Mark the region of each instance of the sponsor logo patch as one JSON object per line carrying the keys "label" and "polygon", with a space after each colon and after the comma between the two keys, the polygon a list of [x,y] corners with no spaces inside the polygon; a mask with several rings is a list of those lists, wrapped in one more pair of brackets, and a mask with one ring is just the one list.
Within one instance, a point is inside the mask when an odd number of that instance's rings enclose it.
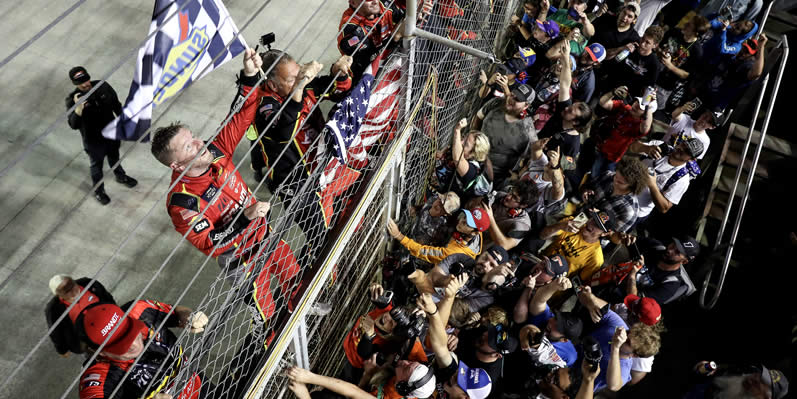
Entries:
{"label": "sponsor logo patch", "polygon": [[193,229],[196,233],[200,233],[208,228],[209,228],[210,225],[207,219],[203,219],[203,220],[194,225]]}

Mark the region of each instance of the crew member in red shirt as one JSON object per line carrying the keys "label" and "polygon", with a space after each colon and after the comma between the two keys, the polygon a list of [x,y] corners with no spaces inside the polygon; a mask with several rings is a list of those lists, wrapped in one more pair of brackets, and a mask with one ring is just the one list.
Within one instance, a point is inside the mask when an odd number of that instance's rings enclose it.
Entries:
{"label": "crew member in red shirt", "polygon": [[390,44],[390,38],[404,17],[406,6],[404,0],[394,0],[389,8],[380,0],[349,0],[349,6],[343,13],[339,26],[338,45],[341,54],[353,56],[354,60],[352,70],[355,80],[360,77],[368,65],[379,53],[384,47]]}
{"label": "crew member in red shirt", "polygon": [[[158,399],[172,399],[170,395],[161,392],[172,387],[183,360],[182,349],[177,343],[177,337],[169,328],[189,328],[191,333],[201,333],[208,322],[207,316],[201,311],[194,313],[188,307],[176,306],[172,315],[167,314],[173,306],[150,300],[141,300],[129,305],[132,309],[127,317],[122,317],[126,311],[113,304],[96,303],[86,308],[76,321],[82,340],[91,348],[96,350],[107,338],[107,343],[81,377],[78,389],[80,399],[95,399],[110,398],[118,385],[122,385],[113,397],[129,398],[152,397]],[[209,397],[205,394],[212,384],[205,384],[204,390],[199,376],[194,374],[179,395],[178,399]],[[165,320],[164,329],[156,331]],[[144,351],[145,345],[151,341],[149,347]]]}
{"label": "crew member in red shirt", "polygon": [[636,96],[630,106],[622,101],[628,94],[628,87],[620,86],[612,91],[608,92],[601,97],[599,103],[602,108],[611,112],[602,126],[606,129],[602,132],[606,137],[598,140],[596,160],[593,164],[591,172],[592,178],[598,178],[605,170],[614,170],[616,163],[620,160],[632,143],[638,139],[648,134],[652,125],[653,115],[656,109],[655,90],[647,100]]}
{"label": "crew member in red shirt", "polygon": [[52,277],[49,282],[49,287],[54,296],[47,304],[45,312],[48,327],[51,327],[72,303],[78,302],[69,312],[66,318],[60,321],[50,335],[57,352],[63,357],[67,357],[71,353],[85,353],[85,344],[81,344],[74,323],[84,308],[95,303],[115,303],[114,298],[99,281],[95,281],[84,295],[80,295],[84,288],[90,283],[91,279],[86,277],[75,280],[69,276],[60,274]]}

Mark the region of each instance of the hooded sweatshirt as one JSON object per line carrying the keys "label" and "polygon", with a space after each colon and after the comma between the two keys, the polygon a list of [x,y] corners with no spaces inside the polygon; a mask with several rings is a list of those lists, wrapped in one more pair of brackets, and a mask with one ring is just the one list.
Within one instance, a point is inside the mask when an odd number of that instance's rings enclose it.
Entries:
{"label": "hooded sweatshirt", "polygon": [[704,54],[703,59],[708,63],[712,65],[716,65],[722,60],[723,56],[728,55],[732,56],[737,54],[742,48],[743,42],[754,35],[758,30],[759,25],[753,21],[753,28],[748,32],[741,35],[735,35],[727,30],[721,30],[723,25],[716,17],[710,21],[713,30],[715,31],[713,37],[703,46]]}

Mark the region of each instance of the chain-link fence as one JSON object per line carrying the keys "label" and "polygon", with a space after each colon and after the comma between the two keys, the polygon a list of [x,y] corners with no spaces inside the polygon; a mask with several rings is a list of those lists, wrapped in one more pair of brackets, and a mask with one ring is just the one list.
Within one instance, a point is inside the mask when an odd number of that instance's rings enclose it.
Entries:
{"label": "chain-link fence", "polygon": [[[257,193],[264,183],[269,189],[271,208],[269,223],[251,223],[261,230],[246,236],[258,242],[241,242],[232,257],[220,256],[222,269],[195,309],[206,313],[210,321],[203,334],[190,335],[186,329],[177,336],[179,351],[149,370],[130,367],[122,378],[135,378],[139,370],[154,378],[141,382],[145,391],[163,390],[177,397],[183,389],[202,379],[202,397],[226,398],[251,397],[280,398],[285,392],[285,381],[278,371],[296,359],[327,375],[337,374],[344,360],[341,342],[356,318],[370,306],[365,294],[367,285],[379,277],[379,265],[390,242],[383,225],[388,217],[397,218],[407,206],[424,202],[438,149],[447,148],[455,122],[478,107],[478,72],[489,69],[491,62],[433,40],[417,37],[383,48],[380,65],[373,82],[366,87],[371,97],[361,98],[363,108],[359,126],[347,140],[346,163],[332,155],[335,145],[317,122],[324,119],[318,102],[311,105],[287,142],[271,143],[280,150],[269,162],[265,178],[252,191]],[[517,5],[516,1],[486,1],[436,2],[431,12],[418,24],[418,28],[489,55]],[[354,107],[333,109],[330,116],[339,120],[348,112],[361,112]],[[299,161],[280,171],[280,161],[292,160],[291,154]],[[321,91],[331,91],[337,76],[333,76]],[[353,94],[336,100],[343,104],[354,100]],[[197,274],[213,260],[209,256],[197,270]],[[156,333],[165,326],[165,321],[154,326]],[[402,30],[395,29],[390,41]],[[259,135],[262,140],[269,125]]]}

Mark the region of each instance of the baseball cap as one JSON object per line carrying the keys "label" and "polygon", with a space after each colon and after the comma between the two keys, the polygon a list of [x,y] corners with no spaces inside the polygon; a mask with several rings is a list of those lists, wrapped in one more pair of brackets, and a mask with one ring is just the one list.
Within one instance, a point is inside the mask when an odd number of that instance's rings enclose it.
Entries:
{"label": "baseball cap", "polygon": [[528,47],[524,47],[518,46],[518,52],[525,63],[525,67],[529,67],[529,66],[533,65],[536,59],[536,52],[532,48]]}
{"label": "baseball cap", "polygon": [[439,193],[438,198],[440,199],[447,214],[452,215],[460,208],[460,198],[455,192],[451,191],[446,193]]}
{"label": "baseball cap", "polygon": [[583,322],[578,316],[570,312],[564,312],[556,310],[554,314],[557,330],[565,336],[569,341],[578,341],[583,331]]}
{"label": "baseball cap", "polygon": [[637,316],[640,321],[647,325],[652,326],[659,322],[661,318],[661,307],[655,299],[647,297],[641,298],[636,295],[629,295],[624,298],[624,305],[628,308],[629,312]]}
{"label": "baseball cap", "polygon": [[462,389],[463,389],[470,399],[484,399],[490,394],[492,385],[490,376],[483,368],[470,368],[462,361],[458,361],[457,385]]}
{"label": "baseball cap", "polygon": [[720,126],[722,122],[723,116],[723,111],[720,109],[705,109],[704,113],[709,115],[709,121],[715,126]]}
{"label": "baseball cap", "polygon": [[613,212],[609,211],[599,210],[590,210],[588,213],[597,226],[604,232],[607,232],[615,228],[615,218]]}
{"label": "baseball cap", "polygon": [[509,260],[509,256],[508,252],[504,248],[499,245],[494,245],[490,247],[484,252],[489,253],[496,261],[499,264],[505,263]]}
{"label": "baseball cap", "polygon": [[[436,379],[433,374],[426,383],[409,393],[409,397],[426,398],[432,395],[435,389],[436,383]],[[425,377],[429,370],[428,366],[421,364],[414,368],[407,382],[411,383],[418,381]]]}
{"label": "baseball cap", "polygon": [[549,20],[544,21],[536,20],[536,24],[538,28],[545,32],[548,37],[552,39],[557,37],[560,32],[559,25],[555,21]]}
{"label": "baseball cap", "polygon": [[77,66],[70,69],[69,73],[69,77],[73,84],[78,85],[85,82],[90,80],[90,76],[85,68],[81,66]]}
{"label": "baseball cap", "polygon": [[746,40],[745,40],[742,45],[745,50],[751,55],[752,55],[756,54],[759,48],[759,44],[758,40],[751,38]]}
{"label": "baseball cap", "polygon": [[[98,346],[102,344],[108,336],[108,334],[113,334],[102,351],[118,355],[125,354],[141,331],[147,327],[144,323],[130,316],[123,318],[124,311],[116,305],[106,303],[86,308],[82,316],[83,317],[82,326],[86,336],[91,344]],[[120,326],[114,332],[113,329],[118,325]]]}
{"label": "baseball cap", "polygon": [[535,93],[534,89],[530,86],[526,84],[520,84],[512,89],[511,93],[516,97],[518,101],[523,101],[529,103],[533,101],[535,97]]}
{"label": "baseball cap", "polygon": [[695,257],[699,255],[700,250],[700,246],[696,239],[690,236],[686,236],[679,239],[675,237],[672,238],[673,242],[680,253],[681,253],[687,257],[689,261],[692,261]]}
{"label": "baseball cap", "polygon": [[462,210],[466,217],[466,222],[468,226],[476,229],[481,232],[486,231],[490,225],[490,221],[488,216],[482,208],[478,207],[472,210],[464,209]]}
{"label": "baseball cap", "polygon": [[625,4],[624,9],[630,9],[635,12],[635,16],[639,16],[641,12],[641,7],[638,2],[633,1]]}
{"label": "baseball cap", "polygon": [[704,147],[703,143],[699,139],[695,138],[688,138],[683,142],[685,145],[689,154],[694,158],[698,157],[699,155],[703,153]]}
{"label": "baseball cap", "polygon": [[555,278],[567,275],[569,268],[569,264],[566,258],[559,254],[555,254],[548,257],[544,257],[542,260],[543,264],[545,267],[545,273]]}
{"label": "baseball cap", "polygon": [[604,46],[598,43],[593,43],[586,47],[585,46],[585,50],[592,60],[598,62],[602,62],[606,56],[606,52]]}
{"label": "baseball cap", "polygon": [[787,379],[781,371],[772,369],[772,370],[762,365],[762,374],[761,372],[762,382],[770,388],[772,399],[781,399],[785,397],[788,392],[789,383]]}
{"label": "baseball cap", "polygon": [[514,352],[518,346],[518,340],[511,336],[503,324],[498,324],[488,326],[488,340],[487,342],[490,347],[499,353],[505,355]]}
{"label": "baseball cap", "polygon": [[70,276],[62,274],[60,274],[53,276],[49,281],[49,287],[52,293],[57,296],[58,295],[57,291],[63,282],[70,278]]}

